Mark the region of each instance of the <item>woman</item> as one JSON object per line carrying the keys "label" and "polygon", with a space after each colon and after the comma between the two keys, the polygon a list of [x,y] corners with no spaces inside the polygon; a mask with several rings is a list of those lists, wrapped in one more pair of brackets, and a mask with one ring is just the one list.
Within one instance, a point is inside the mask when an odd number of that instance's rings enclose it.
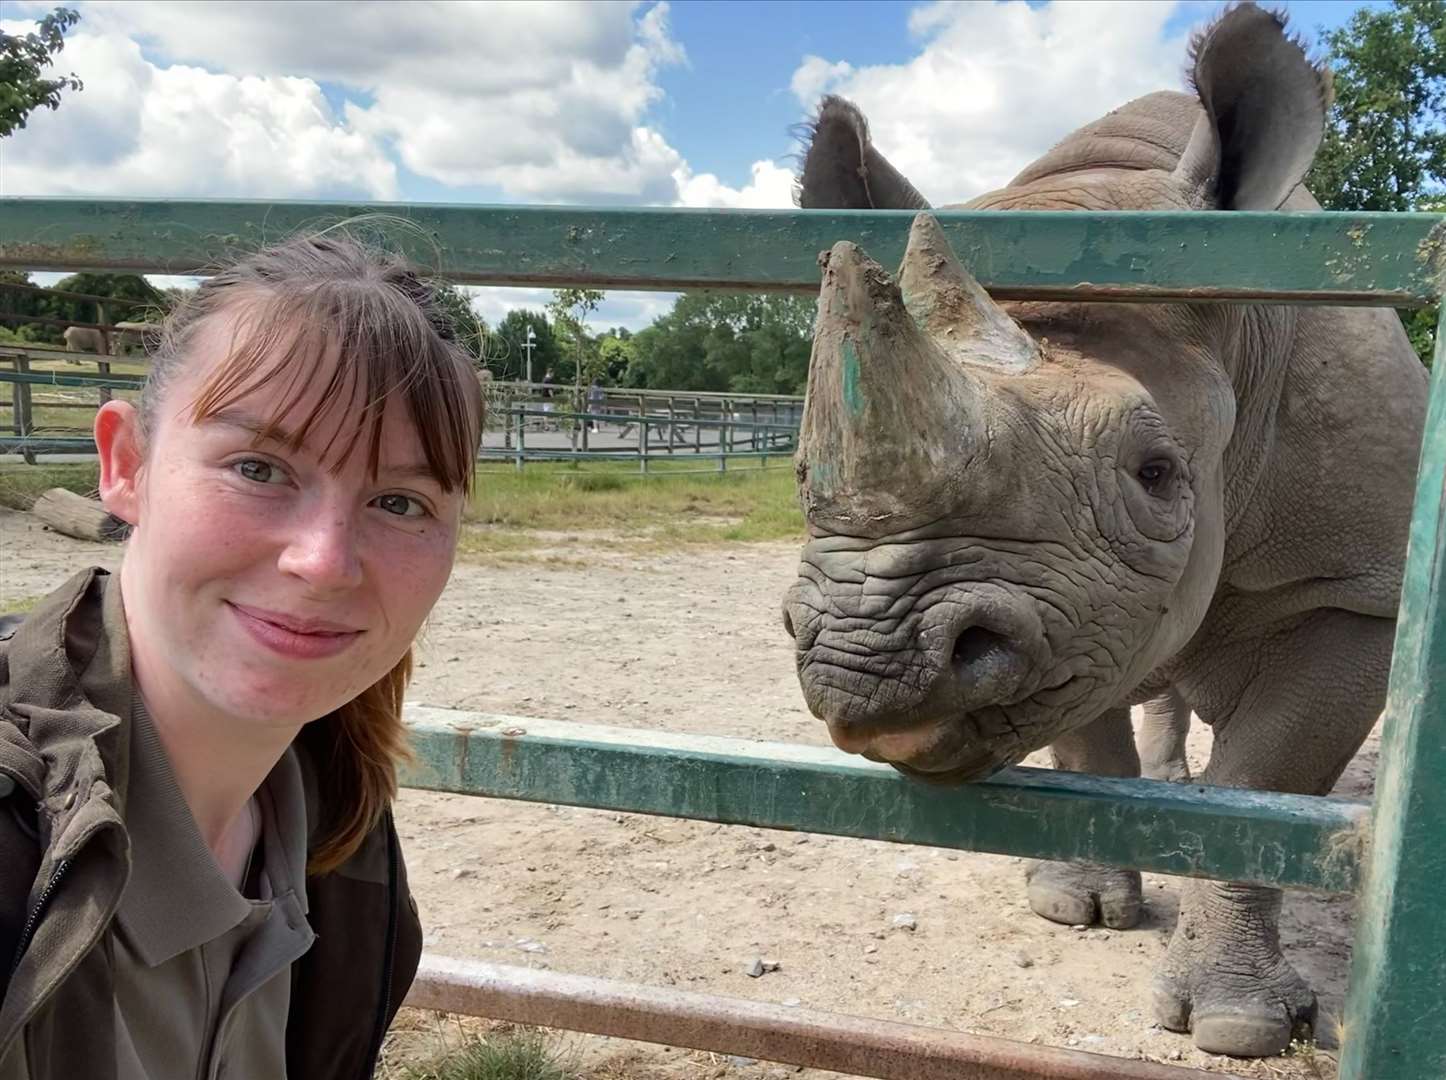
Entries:
{"label": "woman", "polygon": [[139,404],[108,402],[95,419],[102,503],[133,527],[118,574],[84,571],[46,599],[0,646],[0,1080],[192,1077],[370,1077],[384,1033],[414,976],[421,935],[389,811],[405,741],[400,714],[414,637],[448,579],[480,431],[479,385],[428,289],[399,259],[374,251],[341,230],[270,247],[210,279],[170,317]]}

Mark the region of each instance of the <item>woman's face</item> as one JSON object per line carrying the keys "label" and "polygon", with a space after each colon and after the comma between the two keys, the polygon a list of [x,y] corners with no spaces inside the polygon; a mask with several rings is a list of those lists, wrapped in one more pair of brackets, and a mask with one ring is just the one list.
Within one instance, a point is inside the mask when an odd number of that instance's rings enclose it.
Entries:
{"label": "woman's face", "polygon": [[[138,674],[148,698],[158,677],[168,684],[155,690],[176,706],[201,705],[233,717],[274,724],[303,723],[329,713],[384,676],[405,654],[449,577],[457,542],[463,495],[445,491],[430,475],[418,436],[400,401],[385,410],[377,474],[369,474],[365,433],[345,460],[322,457],[329,442],[336,454],[364,422],[359,403],[332,402],[321,414],[299,452],[256,436],[285,405],[287,377],[253,390],[215,417],[193,423],[189,409],[215,360],[205,353],[227,339],[203,326],[194,350],[160,401],[149,445],[126,457],[126,439],[138,447],[137,416],[126,403],[114,403],[96,425],[103,463],[102,490],[107,507],[134,525],[121,573]],[[289,416],[298,422],[320,403],[304,394]],[[309,383],[325,385],[325,371]]]}

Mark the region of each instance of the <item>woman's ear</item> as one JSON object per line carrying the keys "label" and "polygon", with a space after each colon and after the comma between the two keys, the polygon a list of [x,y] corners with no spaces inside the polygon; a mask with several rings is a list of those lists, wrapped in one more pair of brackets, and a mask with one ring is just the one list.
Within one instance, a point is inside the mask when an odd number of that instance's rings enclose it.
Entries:
{"label": "woman's ear", "polygon": [[139,525],[141,502],[139,494],[140,475],[143,461],[138,411],[130,401],[112,400],[101,406],[94,423],[94,437],[98,450],[100,469],[99,490],[102,503],[108,512],[133,526]]}

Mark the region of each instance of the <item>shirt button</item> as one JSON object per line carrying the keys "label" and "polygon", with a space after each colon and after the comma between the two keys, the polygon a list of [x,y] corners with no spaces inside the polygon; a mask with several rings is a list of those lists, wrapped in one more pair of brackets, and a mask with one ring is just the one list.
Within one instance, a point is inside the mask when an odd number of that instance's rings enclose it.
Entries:
{"label": "shirt button", "polygon": [[0,773],[0,798],[5,798],[11,795],[15,788],[15,781],[8,774]]}
{"label": "shirt button", "polygon": [[72,808],[76,801],[76,792],[72,789],[66,796],[63,802],[63,809],[68,810]]}

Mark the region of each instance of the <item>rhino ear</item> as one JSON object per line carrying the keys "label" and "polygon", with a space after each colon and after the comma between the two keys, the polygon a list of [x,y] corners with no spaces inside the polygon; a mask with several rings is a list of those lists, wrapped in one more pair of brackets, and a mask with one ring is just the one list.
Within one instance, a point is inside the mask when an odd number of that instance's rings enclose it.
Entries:
{"label": "rhino ear", "polygon": [[1276,210],[1307,173],[1320,142],[1331,97],[1329,72],[1310,62],[1301,43],[1287,33],[1284,17],[1247,2],[1232,8],[1193,39],[1191,80],[1205,113],[1196,126],[1175,173],[1219,209]]}
{"label": "rhino ear", "polygon": [[802,169],[795,186],[795,201],[802,208],[855,209],[927,209],[929,205],[914,187],[872,146],[865,117],[854,104],[840,97],[830,95],[823,99],[815,120],[803,126],[805,149]]}

